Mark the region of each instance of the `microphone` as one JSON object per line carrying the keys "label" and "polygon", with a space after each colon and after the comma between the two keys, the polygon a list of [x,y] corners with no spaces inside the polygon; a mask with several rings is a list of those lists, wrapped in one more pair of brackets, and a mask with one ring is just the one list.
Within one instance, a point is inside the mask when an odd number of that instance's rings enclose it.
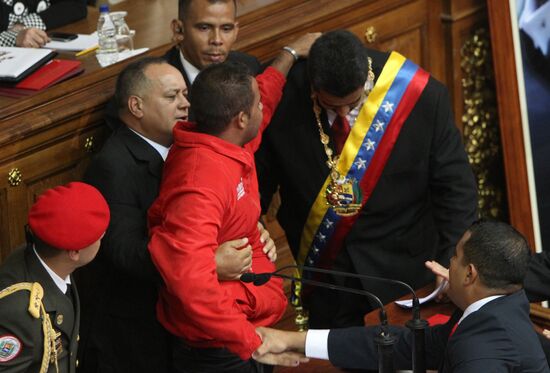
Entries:
{"label": "microphone", "polygon": [[391,335],[388,328],[387,314],[383,304],[379,298],[374,294],[364,290],[349,288],[323,282],[308,279],[298,278],[294,276],[282,274],[281,271],[291,268],[298,268],[298,266],[285,266],[274,272],[262,273],[255,273],[249,272],[241,275],[240,280],[245,283],[252,283],[256,286],[261,286],[268,282],[272,276],[299,282],[314,286],[366,296],[377,303],[380,310],[379,315],[382,333],[376,336],[374,340],[377,346],[379,359],[379,373],[394,373],[395,371],[393,360],[393,347],[398,339]]}
{"label": "microphone", "polygon": [[[293,276],[281,275],[280,272],[289,269],[299,269],[306,272],[310,272],[327,274],[344,277],[372,280],[383,282],[404,287],[409,291],[413,298],[412,315],[412,319],[406,322],[406,326],[413,332],[412,349],[412,365],[414,373],[426,373],[426,367],[425,334],[425,328],[429,325],[427,321],[421,318],[420,311],[420,303],[415,291],[410,285],[402,281],[374,276],[338,271],[312,267],[293,265],[288,265],[270,273],[246,273],[241,276],[241,281],[246,282],[252,282],[257,286],[264,284],[273,276],[279,277],[292,280],[300,280]],[[307,279],[300,282],[308,284]],[[330,286],[337,286],[331,284],[321,283]]]}

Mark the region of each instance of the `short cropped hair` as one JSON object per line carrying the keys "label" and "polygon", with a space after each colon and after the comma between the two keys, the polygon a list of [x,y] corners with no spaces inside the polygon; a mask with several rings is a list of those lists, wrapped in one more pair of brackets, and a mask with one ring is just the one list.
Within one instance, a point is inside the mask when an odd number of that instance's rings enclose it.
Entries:
{"label": "short cropped hair", "polygon": [[480,221],[473,224],[469,229],[470,237],[464,244],[463,249],[465,264],[472,263],[476,268],[483,284],[489,288],[496,289],[507,289],[514,286],[522,286],[527,271],[530,258],[530,248],[524,237],[513,227],[505,223],[493,221]]}
{"label": "short cropped hair", "polygon": [[[179,0],[178,5],[178,14],[179,20],[184,20],[184,19],[193,0]],[[233,1],[234,6],[235,10],[235,18],[236,16],[236,11],[237,7],[236,0],[207,0],[210,4],[221,3],[219,2],[225,3],[229,3],[227,2]]]}
{"label": "short cropped hair", "polygon": [[310,50],[309,56],[307,64],[309,77],[314,91],[324,91],[332,95],[339,97],[344,97],[363,86],[367,79],[368,69],[368,57],[366,49],[358,38],[353,33],[343,30],[336,30],[324,34],[315,41]]}
{"label": "short cropped hair", "polygon": [[245,65],[234,62],[227,61],[220,64],[210,65],[199,73],[191,88],[190,101],[197,124],[197,131],[213,135],[217,135],[224,131],[233,118],[241,111],[249,115],[254,101],[252,86],[253,77]]}
{"label": "short cropped hair", "polygon": [[119,110],[125,108],[127,105],[128,100],[130,96],[135,95],[140,96],[149,87],[150,81],[145,74],[147,67],[151,65],[164,64],[168,63],[163,57],[146,57],[131,63],[125,67],[119,75],[117,80],[115,92],[115,99]]}

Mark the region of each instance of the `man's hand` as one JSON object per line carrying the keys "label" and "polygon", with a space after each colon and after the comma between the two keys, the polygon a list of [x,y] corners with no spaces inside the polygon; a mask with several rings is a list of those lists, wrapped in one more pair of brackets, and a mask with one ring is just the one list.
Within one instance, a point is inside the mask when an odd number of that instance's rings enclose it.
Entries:
{"label": "man's hand", "polygon": [[271,262],[275,262],[277,258],[277,253],[275,244],[269,233],[259,221],[257,225],[260,232],[260,242],[264,244],[262,251],[267,255]]}
{"label": "man's hand", "polygon": [[[441,282],[449,280],[449,270],[437,262],[435,261],[426,261],[425,266],[433,272],[436,276],[436,289],[441,283]],[[438,294],[436,300],[438,302],[443,302],[448,301],[446,294],[448,287],[448,282],[443,290],[443,291]]]}
{"label": "man's hand", "polygon": [[46,32],[36,28],[29,28],[27,29],[23,29],[17,34],[16,41],[16,46],[20,47],[39,48],[46,44],[49,40],[48,36],[47,36]]}
{"label": "man's hand", "polygon": [[238,280],[242,274],[250,270],[252,263],[252,249],[248,242],[248,238],[244,238],[226,242],[219,246],[215,255],[217,276],[220,281]]}
{"label": "man's hand", "polygon": [[[263,364],[290,366],[297,366],[301,363],[305,363],[310,360],[303,355],[305,348],[305,344],[306,332],[295,332],[285,331],[262,327],[259,327],[255,330],[262,340],[262,345],[253,353],[252,357]],[[300,351],[301,353],[295,352]]]}
{"label": "man's hand", "polygon": [[300,58],[304,58],[308,57],[310,49],[312,45],[323,33],[317,32],[315,33],[308,33],[300,37],[288,45],[290,48],[294,49]]}

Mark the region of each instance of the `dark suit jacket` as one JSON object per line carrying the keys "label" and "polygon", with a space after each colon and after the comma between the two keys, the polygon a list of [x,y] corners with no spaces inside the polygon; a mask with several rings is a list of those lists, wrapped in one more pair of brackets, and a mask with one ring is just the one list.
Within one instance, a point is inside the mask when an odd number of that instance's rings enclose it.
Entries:
{"label": "dark suit jacket", "polygon": [[[460,314],[455,314],[447,324],[426,329],[427,367],[433,369],[439,367],[439,371],[447,373],[512,372],[549,372],[548,364],[529,318],[529,305],[523,290],[507,296],[502,297],[490,302],[464,319],[450,339],[449,334],[454,324],[458,321]],[[379,327],[358,327],[354,328],[331,330],[329,334],[328,347],[330,361],[338,367],[377,369],[377,351],[373,339],[379,331]],[[397,369],[411,369],[412,332],[406,327],[393,327],[391,332],[399,338],[394,350],[394,361]]]}
{"label": "dark suit jacket", "polygon": [[[230,51],[228,56],[227,61],[238,62],[243,64],[247,66],[252,74],[256,75],[260,72],[261,68],[260,64],[256,57],[241,52],[235,51]],[[191,86],[189,79],[181,62],[179,48],[173,47],[163,56],[167,61],[181,72],[186,82],[188,88],[192,87]]]}
{"label": "dark suit jacket", "polygon": [[[341,270],[399,279],[418,288],[432,280],[432,276],[423,266],[425,260],[436,259],[446,266],[457,241],[476,217],[476,184],[464,150],[459,131],[455,126],[447,92],[443,85],[431,77],[426,87],[404,125],[377,185],[357,221],[345,240],[342,255],[349,255],[350,262],[339,267]],[[286,233],[293,254],[297,252],[303,227],[311,207],[329,171],[313,112],[305,61],[298,61],[289,73],[282,100],[264,137],[256,158],[262,203],[264,212],[279,184],[282,203],[276,217]],[[400,290],[363,282],[365,289],[373,291],[386,302],[400,295]],[[387,59],[387,54],[370,50],[374,73],[378,77]],[[324,111],[321,119],[327,134],[331,135]]]}
{"label": "dark suit jacket", "polygon": [[540,253],[534,254],[531,258],[527,274],[524,280],[524,285],[528,298],[532,302],[536,302],[550,299],[550,252],[544,251]]}
{"label": "dark suit jacket", "polygon": [[[0,266],[0,290],[17,283],[24,282],[38,282],[43,287],[44,295],[42,301],[46,311],[49,315],[53,326],[56,331],[61,333],[62,352],[58,356],[58,365],[61,373],[75,372],[77,346],[78,348],[77,337],[79,329],[79,316],[80,312],[78,294],[72,280],[73,295],[72,300],[60,291],[31,248],[16,249]],[[30,293],[22,290],[0,299],[0,336],[11,335],[17,337],[22,343],[21,350],[16,358],[4,363],[0,362],[0,372],[39,372],[44,351],[43,347],[44,341],[41,319],[35,319],[28,312]],[[48,372],[55,372],[55,365],[50,364]]]}
{"label": "dark suit jacket", "polygon": [[148,250],[147,210],[158,195],[163,161],[157,151],[123,124],[119,123],[118,128],[106,142],[103,148],[93,159],[84,177],[85,181],[97,187],[106,199],[111,210],[111,220],[97,257],[90,265],[79,270],[76,274],[81,280],[82,315],[81,372],[167,372],[169,361],[169,335],[156,320],[157,287],[161,279],[152,263]]}

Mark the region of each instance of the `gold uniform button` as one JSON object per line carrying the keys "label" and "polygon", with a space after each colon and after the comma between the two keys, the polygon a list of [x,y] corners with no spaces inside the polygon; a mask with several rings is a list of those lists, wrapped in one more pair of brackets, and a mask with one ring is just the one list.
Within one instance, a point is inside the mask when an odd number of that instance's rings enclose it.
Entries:
{"label": "gold uniform button", "polygon": [[76,339],[77,341],[78,343],[80,339],[80,335],[78,334]]}
{"label": "gold uniform button", "polygon": [[60,325],[63,323],[64,318],[62,314],[58,314],[60,315],[57,315],[56,320],[57,324]]}
{"label": "gold uniform button", "polygon": [[76,363],[76,364],[77,369],[79,365],[79,361],[77,358]]}

